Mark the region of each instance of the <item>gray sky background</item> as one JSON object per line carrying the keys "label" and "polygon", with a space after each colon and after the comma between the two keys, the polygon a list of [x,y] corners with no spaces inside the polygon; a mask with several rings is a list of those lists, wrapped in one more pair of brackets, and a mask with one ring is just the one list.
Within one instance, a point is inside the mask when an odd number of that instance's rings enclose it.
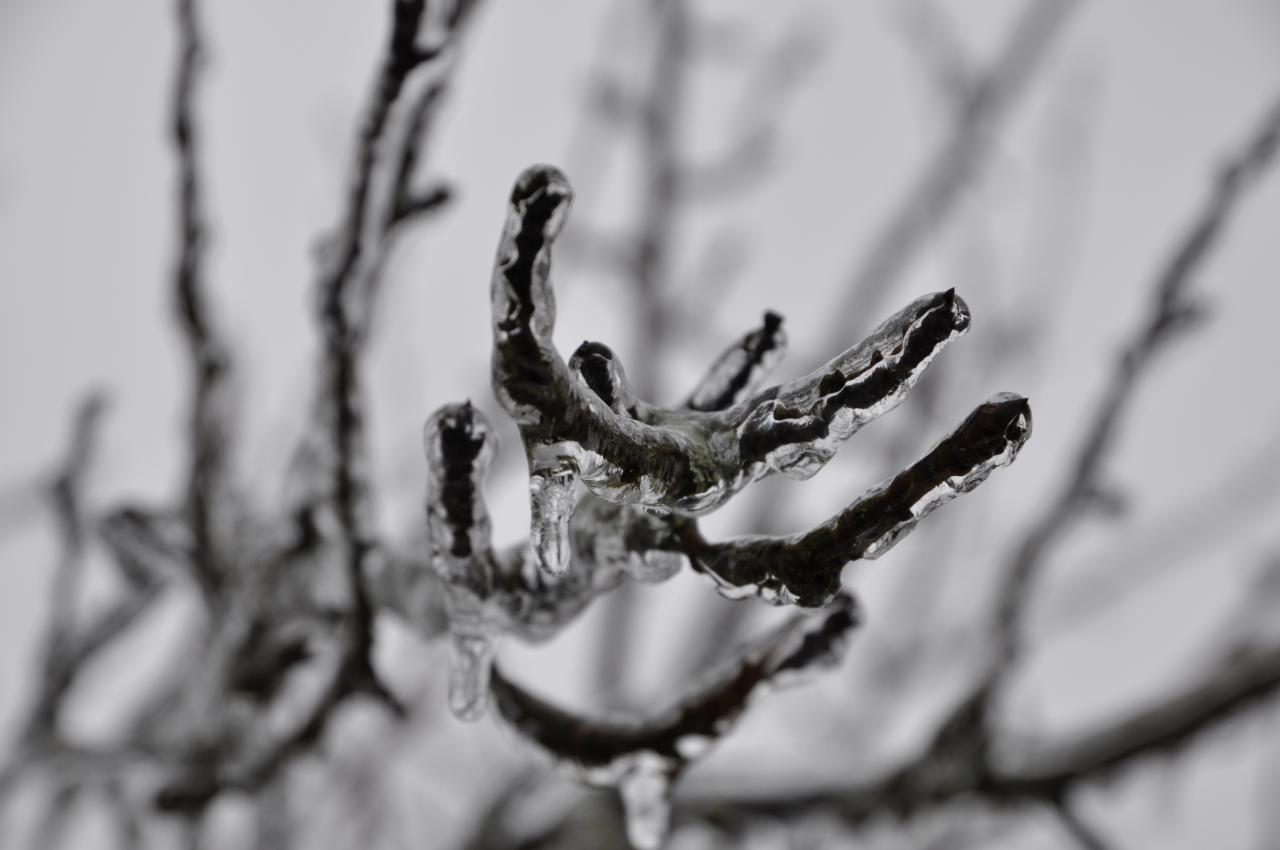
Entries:
{"label": "gray sky background", "polygon": [[[1016,466],[949,511],[980,510],[1012,529],[1050,494],[1082,413],[1089,410],[1118,342],[1137,319],[1147,285],[1204,196],[1220,156],[1241,141],[1280,89],[1280,4],[1274,0],[1096,0],[1084,6],[1001,139],[992,165],[955,226],[943,231],[896,289],[886,313],[918,293],[957,285],[974,310],[973,346],[990,316],[1041,275],[1062,273],[1067,282],[1041,372],[1008,387],[968,374],[973,403],[1000,389],[1024,391],[1034,402],[1036,436]],[[0,493],[9,493],[59,455],[73,399],[94,383],[113,393],[94,499],[164,499],[177,484],[183,361],[165,314],[174,229],[171,157],[164,140],[174,43],[167,1],[2,0],[0,21]],[[240,460],[268,492],[305,413],[314,345],[309,316],[315,238],[334,222],[356,114],[382,42],[386,4],[353,0],[233,0],[205,5],[212,64],[198,102],[214,240],[208,269],[219,312],[252,369],[241,398],[250,439]],[[388,516],[412,516],[421,485],[419,434],[423,416],[441,403],[478,394],[487,370],[488,273],[511,179],[529,162],[559,162],[575,178],[570,152],[608,6],[600,0],[487,0],[470,34],[457,88],[430,158],[433,173],[455,181],[461,196],[444,216],[408,235],[395,254],[371,372],[379,472],[389,487]],[[759,191],[690,218],[680,268],[695,268],[698,244],[727,226],[750,242],[750,261],[693,346],[708,357],[770,307],[785,314],[793,345],[781,375],[799,374],[832,354],[820,338],[853,264],[940,138],[945,122],[897,24],[894,2],[715,2],[702,4],[710,13],[742,19],[758,42],[797,18],[810,20],[825,48],[813,73],[784,112],[777,165]],[[1194,517],[1199,502],[1253,454],[1269,450],[1273,470],[1280,419],[1273,318],[1280,309],[1280,179],[1274,176],[1248,201],[1197,286],[1212,306],[1213,324],[1164,359],[1146,385],[1111,469],[1135,502],[1126,524],[1140,529],[1179,509]],[[1064,636],[1048,635],[1016,708],[1046,730],[1076,726],[1157,691],[1187,669],[1236,602],[1262,547],[1277,544],[1272,509],[1227,538],[1213,541],[1143,598]],[[45,527],[9,530],[0,545],[0,723],[19,708],[53,555]],[[1251,801],[1219,792],[1256,767],[1245,731],[1217,759],[1186,774],[1183,813],[1147,845],[1194,848],[1248,836]],[[609,275],[562,264],[558,334],[564,351],[586,338],[609,340],[632,362],[644,346],[626,334],[626,292]],[[1105,526],[1082,535],[1057,562],[1044,596],[1070,595],[1072,565],[1125,567],[1114,541],[1139,549],[1160,543]],[[739,89],[731,73],[712,65],[697,93],[689,128],[694,148],[712,154]],[[1004,0],[948,2],[975,56],[987,57],[1019,4]],[[527,514],[513,439],[490,494],[500,540],[522,538]],[[879,473],[869,461],[852,483],[824,475],[805,485],[796,526],[828,515]],[[616,219],[630,197],[624,175],[581,187],[579,218]],[[1080,205],[1063,257],[1035,241],[1031,223],[1053,202]],[[567,638],[546,667],[546,690],[573,692],[573,666],[587,656]],[[1080,123],[1062,155],[1084,164],[1068,184],[1060,176],[1064,110]],[[1113,821],[1142,820],[1148,795],[1104,805]],[[910,554],[910,545],[856,574],[868,582]],[[850,340],[881,318],[849,316]],[[728,775],[740,761],[731,740],[720,763]],[[786,696],[778,711],[815,697],[804,689]],[[671,377],[688,377],[694,367],[675,362]],[[626,32],[609,48],[625,60]],[[1155,538],[1177,530],[1151,524]]]}

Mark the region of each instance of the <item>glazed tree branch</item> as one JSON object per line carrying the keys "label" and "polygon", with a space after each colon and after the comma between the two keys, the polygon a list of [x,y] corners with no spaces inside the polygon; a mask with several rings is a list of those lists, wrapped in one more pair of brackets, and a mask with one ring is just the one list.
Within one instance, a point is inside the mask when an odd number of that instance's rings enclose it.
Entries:
{"label": "glazed tree branch", "polygon": [[[624,523],[629,562],[667,551],[713,579],[720,591],[733,598],[752,594],[773,603],[820,607],[838,591],[841,571],[851,561],[877,558],[913,529],[919,520],[941,505],[981,484],[995,468],[1012,463],[1031,432],[1030,408],[1025,398],[1003,393],[983,404],[951,435],[900,475],[875,487],[835,517],[803,533],[777,537],[760,536],[719,543],[706,542],[690,518],[661,519],[633,508],[595,510],[594,516]],[[578,349],[570,363],[571,371],[607,404],[642,421],[658,425],[669,415],[635,398],[619,362],[604,345],[589,342]],[[642,579],[646,571],[634,565],[626,571]],[[667,578],[674,568],[657,577]]]}
{"label": "glazed tree branch", "polygon": [[[483,482],[498,446],[492,427],[470,403],[445,405],[430,416],[423,432],[427,463],[426,514],[430,562],[443,594],[451,646],[450,704],[455,714],[465,719],[476,719],[486,710],[489,670],[500,635],[513,634],[532,642],[549,638],[570,622],[598,596],[619,586],[623,574],[646,581],[666,580],[685,563],[682,556],[662,551],[657,542],[669,536],[670,523],[633,506],[608,503],[589,498],[575,513],[570,532],[574,554],[565,573],[553,581],[536,568],[531,550],[525,545],[500,554],[492,551],[490,519],[483,495]],[[767,314],[761,327],[745,335],[721,355],[690,398],[704,406],[727,406],[749,394],[786,345],[779,316]],[[588,353],[607,349],[584,345],[568,365],[577,380],[598,393],[620,414],[649,409],[623,382],[611,390],[598,382],[618,379]]]}
{"label": "glazed tree branch", "polygon": [[572,190],[556,169],[539,165],[523,173],[514,188],[491,290],[494,310],[493,384],[498,400],[519,426],[529,463],[533,523],[531,538],[540,566],[553,576],[565,572],[569,558],[568,525],[577,480],[602,499],[691,514],[713,510],[749,483],[774,471],[806,479],[830,459],[840,444],[866,423],[896,406],[940,350],[968,329],[969,315],[964,303],[951,292],[922,297],[887,321],[870,337],[805,377],[765,391],[723,412],[671,412],[657,425],[618,415],[573,378],[551,340],[556,309],[550,283],[551,247],[568,212]]}
{"label": "glazed tree branch", "polygon": [[634,848],[652,850],[663,844],[668,830],[671,787],[690,765],[707,754],[716,741],[729,732],[761,685],[782,681],[793,683],[795,674],[838,666],[859,616],[854,598],[844,594],[818,618],[798,616],[750,647],[732,664],[715,673],[669,709],[649,719],[597,721],[582,718],[534,696],[495,670],[492,681],[493,698],[500,716],[524,738],[580,780],[591,785],[618,788],[627,817],[627,833]]}

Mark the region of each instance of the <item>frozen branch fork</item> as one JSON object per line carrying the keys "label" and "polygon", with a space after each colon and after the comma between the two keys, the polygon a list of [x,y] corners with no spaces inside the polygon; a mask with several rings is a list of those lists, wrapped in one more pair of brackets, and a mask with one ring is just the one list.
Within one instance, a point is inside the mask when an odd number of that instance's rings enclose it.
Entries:
{"label": "frozen branch fork", "polygon": [[[970,327],[970,310],[954,290],[920,297],[886,320],[871,335],[804,377],[761,390],[758,385],[786,349],[781,317],[773,313],[723,353],[680,409],[660,408],[636,396],[616,355],[604,344],[587,341],[566,361],[552,343],[556,306],[550,277],[553,246],[571,207],[572,191],[564,175],[552,166],[533,166],[519,177],[512,192],[492,278],[492,384],[497,400],[518,426],[529,468],[532,517],[528,544],[500,554],[492,549],[482,483],[496,450],[492,428],[470,404],[447,405],[429,417],[424,435],[428,469],[426,512],[432,564],[445,589],[452,645],[451,708],[465,720],[482,716],[492,691],[502,716],[536,745],[592,783],[617,786],[636,822],[628,827],[637,845],[660,844],[666,789],[693,756],[678,740],[713,741],[729,727],[757,685],[807,667],[832,666],[857,622],[853,600],[840,590],[840,572],[850,561],[882,555],[931,511],[984,481],[995,468],[1011,464],[1032,432],[1027,399],[1006,393],[990,397],[920,460],[814,528],[794,535],[707,541],[695,518],[720,507],[749,484],[777,471],[800,480],[814,475],[859,428],[900,404],[936,356]],[[823,610],[818,618],[803,617],[746,655],[737,666],[662,716],[625,726],[592,723],[549,705],[491,669],[498,638],[507,632],[533,641],[549,637],[621,580],[662,581],[686,567],[706,575],[724,595]]]}

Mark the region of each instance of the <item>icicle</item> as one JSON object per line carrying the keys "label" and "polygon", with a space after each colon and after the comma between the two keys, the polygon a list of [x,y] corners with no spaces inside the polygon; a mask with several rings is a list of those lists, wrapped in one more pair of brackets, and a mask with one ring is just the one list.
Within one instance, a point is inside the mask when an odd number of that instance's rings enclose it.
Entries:
{"label": "icicle", "polygon": [[454,630],[450,634],[451,643],[449,689],[449,703],[451,712],[460,720],[473,721],[482,717],[486,711],[491,672],[496,647],[494,637],[481,631],[470,633]]}
{"label": "icicle", "polygon": [[916,527],[922,517],[985,481],[994,469],[1011,464],[1031,434],[1030,408],[1025,398],[1010,394],[998,394],[980,406],[952,433],[925,456],[896,477],[871,489],[838,515],[803,533],[779,537],[748,537],[717,543],[706,542],[695,532],[685,536],[693,538],[665,544],[680,546],[689,554],[694,567],[710,576],[724,595],[739,598],[746,592],[774,603],[816,607],[825,604],[840,587],[840,572],[846,564],[860,558],[877,558]]}
{"label": "icicle", "polygon": [[538,464],[531,466],[529,484],[531,499],[531,518],[530,543],[539,565],[547,574],[558,577],[564,575],[568,569],[572,550],[569,537],[569,525],[575,505],[577,475],[557,460],[545,466]]}
{"label": "icicle", "polygon": [[671,787],[670,761],[649,753],[641,753],[636,758],[633,765],[617,784],[624,811],[627,837],[635,850],[657,850],[664,844],[669,833],[671,805],[670,800]]}

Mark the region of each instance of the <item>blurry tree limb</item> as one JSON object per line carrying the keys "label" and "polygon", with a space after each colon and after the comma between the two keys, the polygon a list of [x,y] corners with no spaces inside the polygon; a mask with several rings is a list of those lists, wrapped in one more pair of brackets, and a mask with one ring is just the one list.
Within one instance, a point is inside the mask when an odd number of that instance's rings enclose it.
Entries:
{"label": "blurry tree limb", "polygon": [[881,304],[911,259],[953,207],[988,154],[996,128],[1018,101],[1072,13],[1082,5],[1082,0],[1029,0],[1022,10],[995,61],[972,80],[962,108],[957,110],[952,129],[889,218],[871,238],[869,251],[851,273],[840,304],[830,314],[840,318],[825,338],[848,334],[848,316],[863,317],[876,314]]}
{"label": "blurry tree limb", "polygon": [[195,544],[194,559],[195,575],[206,596],[214,595],[226,576],[219,549],[226,517],[218,517],[226,495],[228,468],[227,451],[232,429],[231,390],[231,353],[214,320],[204,280],[204,258],[207,238],[199,158],[201,141],[194,113],[197,88],[206,57],[197,0],[179,0],[176,5],[179,59],[172,103],[171,136],[178,167],[179,251],[173,279],[176,317],[188,348],[193,386],[189,412],[188,447],[192,454],[186,484],[186,504]]}
{"label": "blurry tree limb", "polygon": [[1051,808],[1063,829],[1082,850],[1117,850],[1114,845],[1104,839],[1100,833],[1082,817],[1069,800],[1059,799],[1051,802]]}
{"label": "blurry tree limb", "polygon": [[[676,235],[680,226],[680,205],[682,113],[686,103],[692,32],[692,4],[687,0],[646,0],[645,4],[652,33],[653,46],[644,93],[639,97],[636,130],[639,139],[642,178],[635,231],[625,255],[632,260],[625,266],[637,303],[638,319],[635,325],[640,339],[660,351],[669,337],[667,291],[672,275]],[[595,661],[595,682],[607,702],[624,698],[626,683],[619,674],[632,650],[637,604],[633,589],[625,585],[604,602],[608,627],[602,631]],[[660,370],[645,365],[635,375],[642,398],[661,399]]]}
{"label": "blurry tree limb", "polygon": [[1102,485],[1102,469],[1118,437],[1119,429],[1136,395],[1138,385],[1167,344],[1193,328],[1203,309],[1188,290],[1218,241],[1241,200],[1264,178],[1280,144],[1280,100],[1270,106],[1245,143],[1222,165],[1204,206],[1198,211],[1188,231],[1174,245],[1173,252],[1153,282],[1148,312],[1116,361],[1100,400],[1086,425],[1078,452],[1068,468],[1068,479],[1025,536],[1001,572],[1003,584],[997,592],[994,643],[995,664],[983,689],[989,693],[1017,662],[1029,598],[1054,543],[1090,508],[1092,494]]}
{"label": "blurry tree limb", "polygon": [[1082,556],[1079,561],[1063,569],[1063,576],[1072,576],[1070,582],[1049,598],[1037,620],[1037,628],[1050,632],[1079,628],[1129,599],[1175,569],[1193,567],[1221,536],[1238,529],[1272,511],[1280,494],[1280,440],[1273,436],[1260,446],[1249,448],[1217,481],[1163,515],[1115,533],[1120,538]]}

